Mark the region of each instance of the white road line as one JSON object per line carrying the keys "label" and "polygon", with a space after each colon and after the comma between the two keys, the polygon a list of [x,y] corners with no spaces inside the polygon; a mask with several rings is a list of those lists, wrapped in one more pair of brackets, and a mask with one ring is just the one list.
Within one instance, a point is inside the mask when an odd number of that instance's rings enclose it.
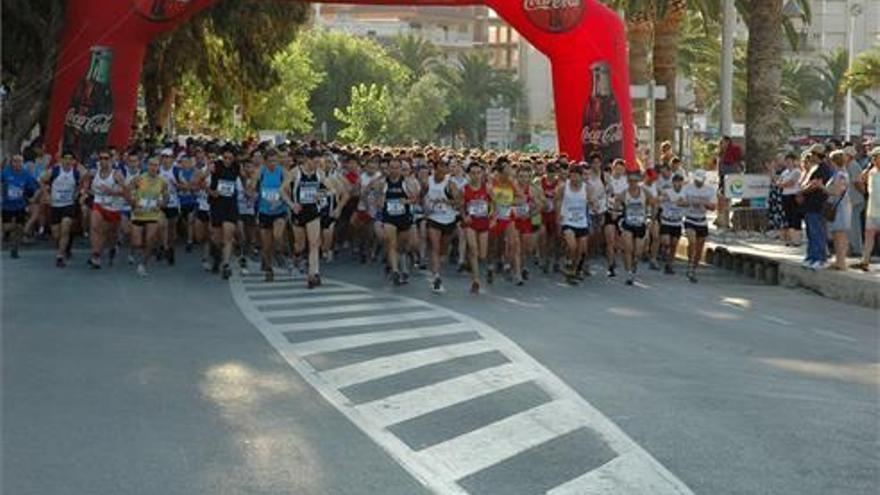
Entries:
{"label": "white road line", "polygon": [[291,332],[326,329],[343,327],[393,323],[401,321],[407,321],[412,322],[433,317],[440,317],[446,315],[436,310],[430,309],[421,309],[405,314],[381,315],[361,317],[344,318],[325,321],[321,321],[276,325],[279,331],[286,332]]}
{"label": "white road line", "polygon": [[465,332],[472,329],[468,326],[460,323],[449,323],[451,324],[390,331],[386,331],[335,337],[293,344],[290,345],[297,353],[303,356],[308,356],[318,353],[329,352],[375,344],[379,344],[414,339],[439,336],[454,333]]}
{"label": "white road line", "polygon": [[477,354],[494,350],[495,346],[483,340],[473,341],[431,348],[380,358],[326,371],[321,373],[321,378],[337,388],[342,388],[359,383],[377,379],[423,366],[441,362],[456,358]]}
{"label": "white road line", "polygon": [[308,280],[304,277],[298,276],[275,276],[272,282],[265,281],[264,276],[261,274],[257,276],[246,276],[241,280],[247,287],[257,284],[299,283],[305,284]]}
{"label": "white road line", "polygon": [[[288,299],[290,304],[297,304],[306,306],[310,304],[319,303],[334,302],[343,303],[341,302],[364,301],[376,298],[372,294],[365,292],[362,294],[328,295],[324,296],[303,298],[295,298],[295,297]],[[268,299],[260,299],[252,302],[257,305],[267,304]],[[266,294],[248,294],[245,296],[264,295]]]}
{"label": "white road line", "polygon": [[528,449],[584,426],[584,422],[570,403],[563,400],[550,402],[522,412],[416,453],[415,456],[423,462],[445,472],[448,477],[458,480],[505,460]]}
{"label": "white road line", "polygon": [[443,408],[537,378],[535,374],[530,374],[515,364],[509,363],[490,368],[371,402],[355,406],[363,414],[374,418],[377,424],[386,427]]}
{"label": "white road line", "polygon": [[306,288],[285,288],[279,287],[275,290],[255,291],[249,292],[249,296],[264,296],[273,295],[294,296],[304,294],[323,294],[346,293],[352,292],[351,288],[330,287],[314,290],[310,290]]}
{"label": "white road line", "polygon": [[639,455],[632,453],[619,456],[600,467],[548,491],[546,495],[653,495],[657,493],[663,493],[667,481],[661,473],[656,472],[652,464]]}
{"label": "white road line", "polygon": [[314,308],[307,307],[291,309],[263,310],[263,314],[268,318],[295,317],[301,316],[330,315],[371,311],[376,311],[381,312],[389,309],[408,308],[425,306],[416,301],[405,300],[389,302],[354,304],[348,305],[326,306]]}
{"label": "white road line", "polygon": [[[517,435],[519,430],[509,433],[511,421],[526,421],[521,419],[498,422],[431,448],[431,459],[424,452],[420,455],[389,430],[387,426],[431,412],[441,414],[443,408],[518,384],[533,381],[556,401],[568,404],[563,410],[547,415],[553,431],[569,431],[577,424],[591,429],[617,454],[633,461],[603,466],[603,476],[581,477],[568,482],[579,489],[567,493],[679,495],[694,495],[685,485],[575,391],[498,331],[468,316],[425,302],[413,304],[420,317],[414,318],[415,313],[335,320],[322,328],[331,329],[353,324],[378,324],[409,320],[413,327],[402,329],[326,338],[295,344],[290,343],[284,334],[290,327],[270,324],[258,307],[266,301],[250,298],[278,291],[255,292],[246,290],[251,286],[233,278],[230,283],[234,298],[244,315],[291,366],[328,401],[372,439],[420,482],[435,493],[446,495],[467,495],[456,477],[526,448]],[[511,362],[361,405],[354,405],[331,380],[334,375],[318,372],[303,356],[370,344],[441,335],[459,332],[475,332],[482,338],[481,343],[503,354]],[[314,297],[289,299],[305,308],[314,303],[371,301],[386,294],[334,280],[340,290],[358,291],[354,294],[331,293]],[[427,322],[426,318],[447,316],[456,323],[418,328]],[[400,366],[408,359],[405,351],[391,358],[376,358],[392,366]],[[355,379],[348,370],[335,375],[339,385]],[[490,446],[484,452],[473,452],[480,441]],[[300,330],[315,329],[315,323],[294,327]],[[379,368],[373,370],[363,367],[364,373],[380,373]],[[537,428],[540,423],[533,420],[530,427]],[[414,301],[398,295],[397,300]],[[449,344],[463,349],[469,345]]]}

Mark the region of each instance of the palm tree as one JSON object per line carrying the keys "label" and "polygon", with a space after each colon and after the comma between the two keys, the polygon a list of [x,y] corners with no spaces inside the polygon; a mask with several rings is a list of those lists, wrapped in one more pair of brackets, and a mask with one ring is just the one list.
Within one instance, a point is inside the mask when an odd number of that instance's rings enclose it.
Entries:
{"label": "palm tree", "polygon": [[676,91],[677,69],[677,58],[679,50],[679,33],[688,9],[688,0],[656,0],[656,20],[654,26],[653,71],[654,78],[658,85],[665,86],[667,90],[666,99],[657,101],[655,123],[657,141],[673,141],[677,122],[677,104]]}
{"label": "palm tree", "polygon": [[485,131],[485,110],[495,104],[501,104],[514,109],[514,114],[523,94],[522,84],[509,72],[492,68],[488,52],[481,51],[460,54],[456,63],[435,68],[450,97],[450,114],[441,130],[446,134],[454,136],[464,133],[470,144],[482,142]]}
{"label": "palm tree", "polygon": [[405,34],[395,38],[394,42],[389,49],[389,54],[395,59],[410,70],[412,76],[411,81],[416,81],[436,64],[440,52],[432,42],[414,34]]}
{"label": "palm tree", "polygon": [[[840,136],[843,129],[845,109],[845,99],[847,91],[847,73],[849,62],[849,55],[847,50],[839,48],[831,52],[821,55],[821,65],[814,68],[817,73],[818,91],[817,99],[821,102],[822,111],[832,111],[833,135]],[[862,91],[853,90],[853,102],[867,115],[870,105],[880,109],[878,102]]]}
{"label": "palm tree", "polygon": [[847,89],[851,90],[855,93],[863,93],[870,90],[880,88],[880,47],[875,47],[857,55],[854,60],[852,70],[848,72],[845,84]]}

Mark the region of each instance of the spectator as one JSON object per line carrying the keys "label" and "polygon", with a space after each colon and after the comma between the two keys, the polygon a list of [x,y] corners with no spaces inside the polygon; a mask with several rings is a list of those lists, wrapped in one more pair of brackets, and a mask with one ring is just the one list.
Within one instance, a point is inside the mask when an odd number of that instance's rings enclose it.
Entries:
{"label": "spectator", "polygon": [[721,228],[729,228],[729,200],[724,196],[725,184],[725,177],[729,174],[735,174],[742,173],[742,149],[728,136],[724,136],[721,141],[719,147],[719,165],[718,169],[719,185],[718,209],[716,225]]}
{"label": "spectator", "polygon": [[866,272],[870,270],[870,260],[874,248],[876,235],[880,229],[880,146],[876,146],[872,150],[869,155],[871,161],[867,169],[861,174],[861,183],[867,193],[867,197],[865,213],[865,234],[861,262],[856,266]]}
{"label": "spectator", "polygon": [[848,190],[848,200],[850,204],[852,213],[851,218],[851,224],[848,236],[850,249],[853,256],[860,256],[862,247],[862,243],[863,225],[862,220],[865,207],[865,196],[856,185],[860,182],[863,169],[861,163],[857,160],[858,154],[854,146],[848,144],[843,150],[846,163],[844,169],[849,177]]}
{"label": "spectator", "polygon": [[823,267],[827,260],[827,226],[823,214],[823,208],[827,198],[825,187],[826,182],[832,177],[833,171],[825,160],[825,147],[818,143],[811,146],[808,151],[810,156],[810,168],[806,174],[801,186],[802,205],[806,223],[807,245],[806,255],[802,266],[813,270]]}
{"label": "spectator", "polygon": [[797,202],[797,198],[800,191],[800,184],[803,173],[802,163],[809,163],[809,153],[804,153],[800,164],[795,155],[790,153],[784,159],[784,169],[776,181],[782,192],[782,201],[784,220],[784,228],[782,232],[782,238],[787,246],[799,247],[801,243],[802,215],[800,206]]}
{"label": "spectator", "polygon": [[767,206],[770,234],[774,236],[778,235],[782,237],[785,227],[785,219],[782,198],[782,189],[778,180],[785,169],[784,163],[774,159],[769,161],[765,164],[766,172],[770,175],[771,183]]}
{"label": "spectator", "polygon": [[831,234],[834,247],[835,263],[829,268],[843,271],[847,269],[846,262],[849,245],[848,236],[851,226],[852,208],[848,198],[850,182],[846,170],[847,161],[845,152],[838,149],[830,154],[831,162],[834,168],[833,175],[826,187],[828,195],[827,202],[833,205],[835,213],[833,220],[829,221],[828,229]]}

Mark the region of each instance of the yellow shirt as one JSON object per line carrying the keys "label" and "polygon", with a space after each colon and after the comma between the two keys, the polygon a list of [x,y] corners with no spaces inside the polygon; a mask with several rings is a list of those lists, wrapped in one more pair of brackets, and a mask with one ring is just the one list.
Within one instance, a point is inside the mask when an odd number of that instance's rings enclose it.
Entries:
{"label": "yellow shirt", "polygon": [[161,215],[160,202],[163,193],[164,181],[160,176],[153,177],[146,173],[139,177],[135,183],[135,188],[132,194],[133,203],[132,208],[132,220],[137,221],[151,222],[160,220]]}

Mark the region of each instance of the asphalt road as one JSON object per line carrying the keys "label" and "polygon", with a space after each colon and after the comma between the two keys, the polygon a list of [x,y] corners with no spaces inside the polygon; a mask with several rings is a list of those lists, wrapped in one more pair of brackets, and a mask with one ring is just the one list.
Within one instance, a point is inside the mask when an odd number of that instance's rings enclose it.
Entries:
{"label": "asphalt road", "polygon": [[[639,474],[665,472],[697,494],[865,494],[880,490],[880,337],[878,313],[795,290],[763,286],[722,272],[706,272],[698,285],[648,272],[635,289],[601,276],[574,289],[540,275],[520,289],[501,282],[479,298],[468,295],[464,278],[447,276],[447,294],[433,295],[421,278],[399,291],[387,286],[377,268],[339,263],[324,271],[331,282],[315,296],[302,296],[299,280],[266,289],[254,281],[229,284],[202,274],[194,259],[183,258],[176,268],[157,267],[147,280],[138,280],[127,266],[92,273],[79,265],[56,271],[50,254],[32,250],[16,262],[2,259],[2,492],[7,494],[160,493],[419,494],[450,480],[469,493],[537,493],[583,480],[633,453],[639,461],[620,465],[618,485],[598,483],[595,493],[634,493],[652,481],[626,483]],[[468,379],[511,367],[533,371],[536,376],[500,375],[507,387],[476,393]],[[418,347],[379,345],[392,331],[410,336]],[[529,430],[544,414],[555,419],[548,428]],[[456,403],[448,398],[467,389],[471,399]],[[424,405],[415,400],[425,388],[434,392]],[[356,341],[364,344],[354,353],[344,347]],[[570,493],[594,493],[570,484]],[[331,317],[340,322],[315,329]]]}

